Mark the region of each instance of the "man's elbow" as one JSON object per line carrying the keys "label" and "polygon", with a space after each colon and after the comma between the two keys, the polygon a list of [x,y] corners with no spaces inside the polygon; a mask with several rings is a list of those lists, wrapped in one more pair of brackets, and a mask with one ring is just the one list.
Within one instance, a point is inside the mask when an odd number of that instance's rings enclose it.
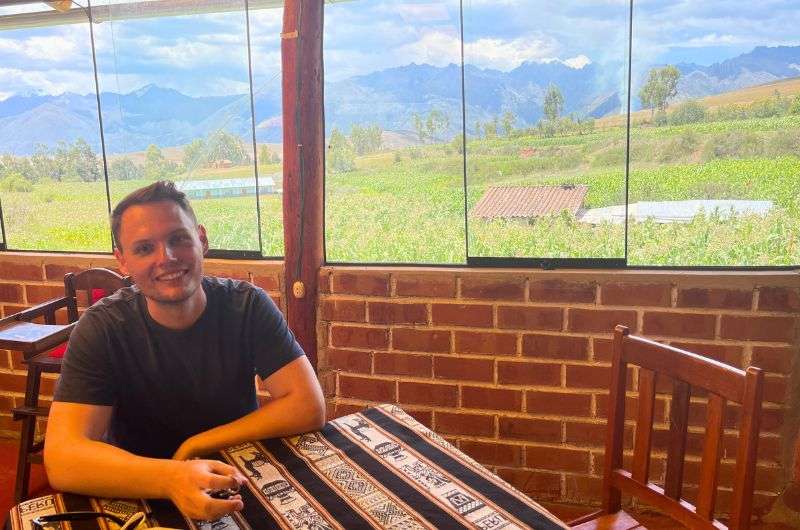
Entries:
{"label": "man's elbow", "polygon": [[309,414],[310,430],[319,430],[326,424],[326,406],[325,401],[321,394],[320,394],[317,399],[309,400],[312,404],[311,410]]}
{"label": "man's elbow", "polygon": [[66,475],[65,470],[66,458],[64,452],[58,444],[50,438],[46,438],[43,454],[43,461],[48,481],[51,487],[59,491],[65,491],[69,490],[69,483],[65,481]]}

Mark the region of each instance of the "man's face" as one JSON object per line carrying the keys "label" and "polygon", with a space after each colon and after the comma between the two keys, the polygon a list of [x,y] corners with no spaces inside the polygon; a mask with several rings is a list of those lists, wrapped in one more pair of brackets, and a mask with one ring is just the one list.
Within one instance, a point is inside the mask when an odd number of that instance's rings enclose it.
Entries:
{"label": "man's face", "polygon": [[153,302],[165,304],[179,304],[198,294],[202,277],[203,256],[208,249],[208,242],[204,227],[194,223],[190,216],[171,200],[131,206],[122,214],[119,232],[121,249],[114,250],[122,272],[131,276],[144,295]]}

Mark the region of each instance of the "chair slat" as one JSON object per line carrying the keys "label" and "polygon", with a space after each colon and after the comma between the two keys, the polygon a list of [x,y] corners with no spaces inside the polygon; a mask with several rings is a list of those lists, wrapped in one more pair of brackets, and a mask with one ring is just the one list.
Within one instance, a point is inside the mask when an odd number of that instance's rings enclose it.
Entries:
{"label": "chair slat", "polygon": [[[614,470],[622,466],[622,457],[624,437],[625,407],[625,401],[627,365],[622,359],[622,351],[623,339],[628,333],[627,328],[616,326],[612,347],[612,368],[609,401],[609,411],[604,466],[604,481],[609,485]],[[621,491],[611,488],[604,488],[602,500],[603,510],[607,513],[613,513],[621,509]]]}
{"label": "chair slat", "polygon": [[739,431],[739,441],[737,453],[737,465],[734,478],[733,495],[729,528],[733,530],[745,530],[749,529],[752,510],[754,480],[757,456],[757,449],[763,394],[764,372],[758,368],[750,366],[746,371],[747,372]]}
{"label": "chair slat", "polygon": [[667,496],[673,499],[679,499],[681,494],[688,421],[690,390],[689,384],[680,380],[674,381],[670,413],[670,428],[664,491]]}
{"label": "chair slat", "polygon": [[723,423],[726,400],[722,397],[712,393],[709,397],[707,409],[707,416],[705,437],[702,458],[698,495],[696,508],[698,515],[708,519],[713,518],[718,480],[718,472],[723,431]]}
{"label": "chair slat", "polygon": [[655,382],[656,376],[655,372],[645,369],[640,369],[638,378],[639,400],[638,416],[636,428],[634,452],[631,470],[633,479],[643,483],[647,482],[649,474],[650,456],[655,398]]}

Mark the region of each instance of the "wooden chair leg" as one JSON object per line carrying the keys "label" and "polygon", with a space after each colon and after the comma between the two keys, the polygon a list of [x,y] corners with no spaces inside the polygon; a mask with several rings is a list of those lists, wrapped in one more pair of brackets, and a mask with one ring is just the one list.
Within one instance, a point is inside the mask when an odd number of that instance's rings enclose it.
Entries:
{"label": "wooden chair leg", "polygon": [[[33,448],[36,426],[36,417],[32,415],[22,417],[22,423],[15,484],[15,504],[26,499],[29,493],[30,465],[29,456]],[[41,373],[41,368],[34,365],[29,365],[26,380],[25,407],[36,407],[38,403]]]}

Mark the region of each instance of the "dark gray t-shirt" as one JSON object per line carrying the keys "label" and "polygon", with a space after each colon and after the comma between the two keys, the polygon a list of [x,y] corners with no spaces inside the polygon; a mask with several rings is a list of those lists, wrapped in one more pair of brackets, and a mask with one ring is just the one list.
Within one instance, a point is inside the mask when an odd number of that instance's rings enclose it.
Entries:
{"label": "dark gray t-shirt", "polygon": [[108,442],[139,455],[170,458],[183,441],[193,435],[239,418],[257,409],[254,375],[264,378],[304,354],[279,310],[264,291],[242,281],[205,277],[201,284],[207,295],[207,307],[191,328],[179,331],[168,329],[154,321],[147,311],[145,299],[137,287],[124,288],[89,308],[80,319],[70,338],[54,400],[114,407],[107,437]]}

